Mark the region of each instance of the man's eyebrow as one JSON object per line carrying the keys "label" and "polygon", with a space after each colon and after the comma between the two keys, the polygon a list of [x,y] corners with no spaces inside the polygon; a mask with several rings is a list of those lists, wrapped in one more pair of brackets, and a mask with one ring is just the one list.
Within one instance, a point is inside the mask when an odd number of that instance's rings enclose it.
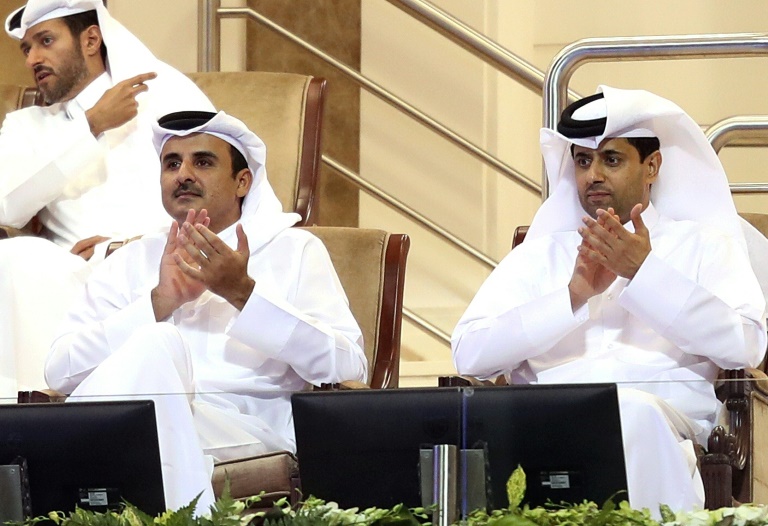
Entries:
{"label": "man's eyebrow", "polygon": [[203,150],[204,151],[197,151],[193,153],[193,157],[197,158],[208,157],[216,159],[218,159],[218,155],[211,151],[207,151]]}
{"label": "man's eyebrow", "polygon": [[181,159],[181,155],[175,152],[169,152],[162,157],[162,161],[164,162],[170,160],[176,160]]}
{"label": "man's eyebrow", "polygon": [[599,151],[600,155],[606,155],[619,156],[624,155],[624,152],[618,150],[610,149]]}
{"label": "man's eyebrow", "polygon": [[[202,150],[200,151],[196,151],[192,153],[192,157],[196,159],[205,158],[209,158],[218,160],[219,156],[212,151]],[[168,160],[178,160],[182,158],[182,154],[175,152],[169,152],[162,157],[162,161],[164,162]]]}
{"label": "man's eyebrow", "polygon": [[28,46],[30,41],[38,40],[44,36],[52,32],[48,29],[43,29],[32,35],[30,38],[22,40],[20,44],[20,49],[24,49],[25,46]]}

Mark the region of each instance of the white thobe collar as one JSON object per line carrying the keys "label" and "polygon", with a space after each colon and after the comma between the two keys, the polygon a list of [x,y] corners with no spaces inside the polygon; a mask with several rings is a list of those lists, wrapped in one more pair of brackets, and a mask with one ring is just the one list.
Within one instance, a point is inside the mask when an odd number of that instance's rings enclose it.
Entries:
{"label": "white thobe collar", "polygon": [[[641,213],[641,217],[643,222],[648,230],[651,231],[659,221],[660,217],[658,210],[654,206],[650,201],[645,210]],[[631,219],[623,225],[627,231],[634,233],[634,226]]]}
{"label": "white thobe collar", "polygon": [[105,71],[84,88],[79,94],[72,99],[63,103],[65,110],[70,118],[73,118],[73,112],[84,112],[92,108],[100,99],[106,90],[110,88],[112,84],[111,76]]}

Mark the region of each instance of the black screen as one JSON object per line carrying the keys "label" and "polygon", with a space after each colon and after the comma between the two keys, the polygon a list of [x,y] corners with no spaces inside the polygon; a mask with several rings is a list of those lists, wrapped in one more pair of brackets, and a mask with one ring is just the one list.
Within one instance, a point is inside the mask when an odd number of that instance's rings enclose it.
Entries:
{"label": "black screen", "polygon": [[152,516],[165,511],[164,496],[154,406],[152,401],[131,401],[127,402],[88,402],[37,404],[0,405],[0,464],[9,464],[19,457],[26,460],[32,516],[44,515],[51,511],[71,512],[77,507],[103,512],[125,500]]}
{"label": "black screen", "polygon": [[490,509],[507,507],[506,482],[514,469],[521,464],[527,475],[527,489],[524,501],[534,506],[551,501],[580,502],[585,498],[600,503],[627,487],[616,388],[613,384],[569,385],[409,389],[295,393],[292,398],[299,464],[303,494],[337,502],[342,507],[390,507],[400,503],[413,507],[421,505],[420,488],[419,450],[438,444],[452,444],[462,448],[486,450],[486,493]]}

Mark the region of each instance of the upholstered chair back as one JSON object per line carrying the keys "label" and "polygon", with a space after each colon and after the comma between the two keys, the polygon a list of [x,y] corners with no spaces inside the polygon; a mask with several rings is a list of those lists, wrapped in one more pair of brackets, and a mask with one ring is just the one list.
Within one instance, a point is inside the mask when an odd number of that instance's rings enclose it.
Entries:
{"label": "upholstered chair back", "polygon": [[328,250],[335,268],[348,298],[351,310],[362,330],[369,367],[369,386],[375,388],[398,387],[402,309],[406,259],[410,242],[405,234],[391,234],[382,230],[341,227],[311,227],[306,229],[322,240]]}

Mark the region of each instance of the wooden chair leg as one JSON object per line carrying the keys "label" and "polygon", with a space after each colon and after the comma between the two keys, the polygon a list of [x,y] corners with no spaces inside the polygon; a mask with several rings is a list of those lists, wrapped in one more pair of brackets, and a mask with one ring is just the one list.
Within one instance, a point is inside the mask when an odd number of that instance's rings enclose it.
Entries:
{"label": "wooden chair leg", "polygon": [[727,433],[722,426],[717,426],[712,432],[708,441],[708,453],[700,457],[701,474],[705,491],[705,509],[716,509],[733,505],[733,470],[731,462],[732,452],[735,447],[735,437]]}

